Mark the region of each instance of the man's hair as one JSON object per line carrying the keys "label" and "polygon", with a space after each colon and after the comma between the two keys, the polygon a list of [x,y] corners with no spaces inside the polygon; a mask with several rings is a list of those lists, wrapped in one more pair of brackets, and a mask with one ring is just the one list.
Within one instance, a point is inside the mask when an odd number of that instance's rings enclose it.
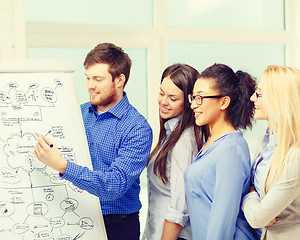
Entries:
{"label": "man's hair", "polygon": [[111,43],[100,43],[93,49],[88,53],[85,59],[84,64],[85,69],[86,69],[90,66],[99,63],[104,63],[109,65],[109,69],[108,70],[112,77],[113,81],[122,74],[124,74],[126,78],[125,81],[124,86],[125,86],[129,78],[131,66],[131,60],[128,55],[128,54],[123,51],[123,49]]}

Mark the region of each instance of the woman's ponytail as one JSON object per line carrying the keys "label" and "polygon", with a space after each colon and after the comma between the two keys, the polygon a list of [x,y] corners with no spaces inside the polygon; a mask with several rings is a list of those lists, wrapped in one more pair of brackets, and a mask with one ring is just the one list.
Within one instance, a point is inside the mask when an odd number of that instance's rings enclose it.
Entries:
{"label": "woman's ponytail", "polygon": [[254,93],[256,87],[256,83],[254,79],[247,73],[239,70],[235,73],[229,66],[222,64],[214,64],[206,69],[200,74],[200,78],[208,78],[213,79],[214,83],[212,85],[214,89],[218,90],[221,95],[228,96],[230,97],[231,101],[227,111],[227,119],[229,119],[235,128],[245,129],[248,127],[252,128],[252,121],[254,113],[254,104],[250,100],[251,95]]}

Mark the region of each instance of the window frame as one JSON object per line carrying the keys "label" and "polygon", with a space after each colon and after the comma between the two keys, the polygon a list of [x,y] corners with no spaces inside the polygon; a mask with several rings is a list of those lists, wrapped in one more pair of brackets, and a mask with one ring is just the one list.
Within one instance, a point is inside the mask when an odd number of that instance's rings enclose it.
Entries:
{"label": "window frame", "polygon": [[90,25],[32,23],[26,23],[26,47],[53,47],[92,48],[100,42],[112,42],[125,48],[141,48],[146,49],[147,55],[147,68],[148,110],[148,120],[153,129],[154,135],[154,141],[157,139],[159,131],[159,124],[157,120],[158,111],[157,105],[152,103],[157,101],[156,93],[159,88],[161,73],[167,67],[168,59],[168,42],[199,42],[232,43],[247,43],[260,44],[258,43],[283,44],[286,46],[286,57],[285,61],[286,65],[296,66],[300,67],[300,46],[295,43],[300,42],[300,30],[297,23],[300,23],[300,15],[295,13],[300,12],[300,3],[296,0],[285,0],[285,29],[281,31],[259,30],[232,30],[218,29],[182,28],[168,27],[166,14],[167,10],[167,0],[153,0],[153,27],[135,27]]}

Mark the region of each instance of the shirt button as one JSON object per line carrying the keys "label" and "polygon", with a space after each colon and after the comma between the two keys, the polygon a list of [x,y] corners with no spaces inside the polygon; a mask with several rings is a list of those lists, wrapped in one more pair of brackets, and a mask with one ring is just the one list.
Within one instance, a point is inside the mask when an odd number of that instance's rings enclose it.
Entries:
{"label": "shirt button", "polygon": [[93,141],[92,143],[91,141],[91,145],[94,145]]}
{"label": "shirt button", "polygon": [[97,122],[97,125],[99,125],[99,122]]}

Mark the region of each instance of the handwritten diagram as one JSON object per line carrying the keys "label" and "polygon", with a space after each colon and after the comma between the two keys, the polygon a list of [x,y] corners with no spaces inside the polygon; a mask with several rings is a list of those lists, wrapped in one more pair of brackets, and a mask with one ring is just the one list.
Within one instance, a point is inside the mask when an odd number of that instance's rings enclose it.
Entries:
{"label": "handwritten diagram", "polygon": [[8,83],[6,87],[5,91],[0,91],[0,98],[1,120],[5,121],[6,120],[34,121],[42,121],[42,116],[41,107],[54,107],[57,100],[57,95],[55,89],[62,86],[62,82],[58,79],[54,79],[55,88],[45,87],[39,90],[39,83],[33,83],[28,85],[25,90],[21,90],[19,84],[15,82]]}
{"label": "handwritten diagram", "polygon": [[37,139],[36,132],[45,135],[56,143],[62,155],[69,161],[84,165],[90,166],[88,151],[86,146],[83,129],[71,74],[61,73],[0,73],[0,124],[1,128],[0,145],[0,239],[29,240],[52,240],[99,239],[99,235],[105,236],[98,199],[60,177],[59,174],[39,161],[33,153]]}

